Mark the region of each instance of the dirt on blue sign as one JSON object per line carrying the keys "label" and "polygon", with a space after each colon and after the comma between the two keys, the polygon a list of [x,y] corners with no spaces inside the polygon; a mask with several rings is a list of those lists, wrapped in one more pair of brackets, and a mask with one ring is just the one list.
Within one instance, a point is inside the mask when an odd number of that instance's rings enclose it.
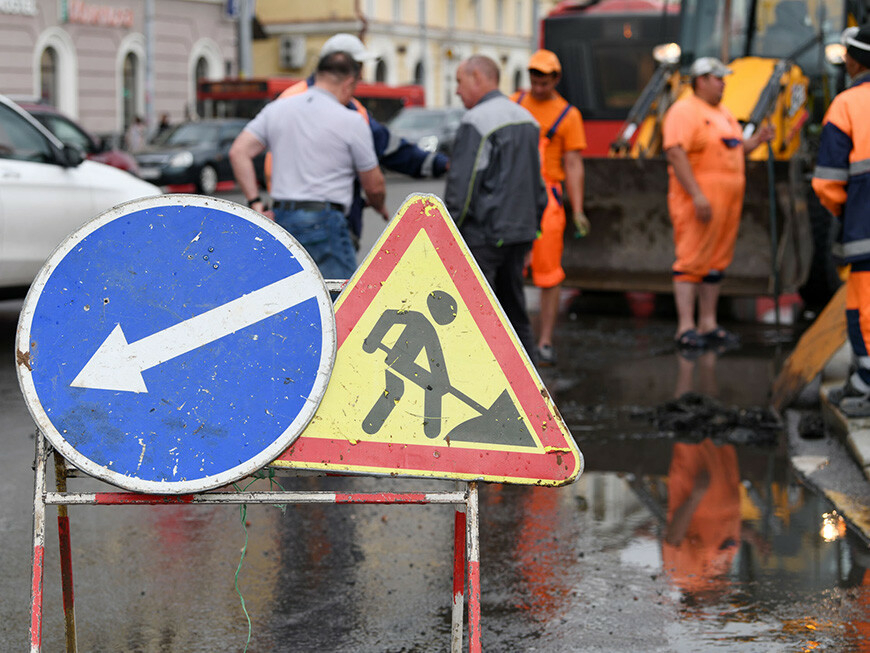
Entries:
{"label": "dirt on blue sign", "polygon": [[287,232],[250,209],[222,200],[197,196],[175,195],[139,200],[115,207],[74,232],[49,258],[30,290],[22,311],[16,344],[19,380],[30,412],[50,443],[74,465],[91,475],[134,491],[180,494],[201,491],[232,482],[268,464],[298,437],[313,415],[325,391],[335,357],[335,326],[331,298],[313,260]]}

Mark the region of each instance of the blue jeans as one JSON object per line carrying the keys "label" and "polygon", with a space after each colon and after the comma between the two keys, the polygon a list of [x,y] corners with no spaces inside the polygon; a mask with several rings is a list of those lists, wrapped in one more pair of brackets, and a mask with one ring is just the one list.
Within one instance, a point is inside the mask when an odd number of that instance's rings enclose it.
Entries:
{"label": "blue jeans", "polygon": [[356,255],[350,235],[345,217],[340,211],[329,209],[317,211],[276,209],[275,214],[275,221],[292,235],[302,246],[316,263],[324,279],[348,279],[356,270]]}

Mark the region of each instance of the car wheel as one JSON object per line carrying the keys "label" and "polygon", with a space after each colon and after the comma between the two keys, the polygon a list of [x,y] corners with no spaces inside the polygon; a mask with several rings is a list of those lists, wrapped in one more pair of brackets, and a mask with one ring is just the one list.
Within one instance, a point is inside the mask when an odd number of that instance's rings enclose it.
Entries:
{"label": "car wheel", "polygon": [[201,169],[198,176],[197,189],[199,193],[206,195],[211,195],[215,193],[217,187],[218,179],[217,172],[213,166],[206,164]]}

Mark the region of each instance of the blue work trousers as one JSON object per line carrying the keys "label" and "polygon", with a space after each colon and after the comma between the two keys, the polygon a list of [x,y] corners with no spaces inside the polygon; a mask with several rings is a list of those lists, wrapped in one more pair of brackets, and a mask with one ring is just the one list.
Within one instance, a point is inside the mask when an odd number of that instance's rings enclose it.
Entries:
{"label": "blue work trousers", "polygon": [[488,245],[468,246],[471,251],[483,274],[501,305],[504,312],[514,329],[518,338],[530,357],[534,356],[534,339],[530,319],[527,312],[524,292],[523,269],[526,255],[531,247],[531,243],[516,244],[499,246]]}

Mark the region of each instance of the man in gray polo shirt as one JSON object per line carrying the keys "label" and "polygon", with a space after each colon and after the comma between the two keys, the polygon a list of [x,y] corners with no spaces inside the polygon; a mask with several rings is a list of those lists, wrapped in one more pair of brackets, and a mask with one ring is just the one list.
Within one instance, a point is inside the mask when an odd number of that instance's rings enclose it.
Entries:
{"label": "man in gray polo shirt", "polygon": [[316,262],[325,279],[348,279],[356,269],[356,256],[344,215],[352,201],[354,177],[359,178],[370,206],[387,218],[385,206],[385,181],[379,167],[371,132],[362,115],[345,109],[359,80],[361,65],[346,52],[336,52],[323,57],[318,63],[314,85],[302,94],[279,99],[267,105],[245,128],[232,145],[229,155],[237,183],[253,209],[263,213],[265,207],[258,193],[253,159],[267,148],[273,152],[272,186],[274,220],[295,237]]}

